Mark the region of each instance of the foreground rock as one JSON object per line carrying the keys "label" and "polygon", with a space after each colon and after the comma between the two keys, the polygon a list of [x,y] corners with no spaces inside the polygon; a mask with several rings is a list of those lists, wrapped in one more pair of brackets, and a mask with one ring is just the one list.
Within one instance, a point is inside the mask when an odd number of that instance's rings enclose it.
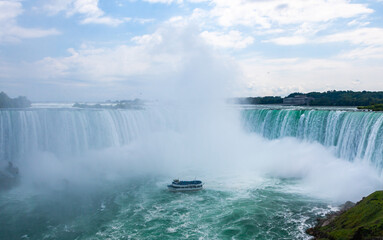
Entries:
{"label": "foreground rock", "polygon": [[377,191],[366,197],[356,204],[348,202],[342,206],[340,211],[328,215],[322,219],[318,219],[317,225],[313,228],[306,230],[307,234],[314,236],[315,239],[319,239],[342,240],[351,239],[355,240],[360,239],[378,240],[379,239],[383,240],[383,191]]}
{"label": "foreground rock", "polygon": [[18,168],[14,166],[12,162],[8,162],[8,166],[4,169],[0,169],[0,192],[6,190],[8,190],[16,186],[19,182],[19,170]]}

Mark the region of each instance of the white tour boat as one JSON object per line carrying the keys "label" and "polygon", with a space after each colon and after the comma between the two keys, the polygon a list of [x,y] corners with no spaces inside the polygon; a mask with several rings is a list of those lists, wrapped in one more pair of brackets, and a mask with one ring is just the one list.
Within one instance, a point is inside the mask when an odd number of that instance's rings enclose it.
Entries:
{"label": "white tour boat", "polygon": [[178,191],[197,191],[202,189],[203,188],[203,184],[202,181],[198,180],[188,181],[181,181],[178,179],[174,179],[171,185],[168,185],[168,189],[175,192]]}

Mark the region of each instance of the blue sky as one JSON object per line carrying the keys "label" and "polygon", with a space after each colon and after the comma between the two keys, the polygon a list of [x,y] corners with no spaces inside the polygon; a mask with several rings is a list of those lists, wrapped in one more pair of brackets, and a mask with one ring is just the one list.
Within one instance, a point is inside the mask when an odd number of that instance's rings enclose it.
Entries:
{"label": "blue sky", "polygon": [[[196,71],[202,71],[196,75],[211,84],[195,85],[195,89],[209,87],[213,90],[219,85],[225,85],[227,96],[246,96],[285,95],[291,92],[323,91],[335,89],[344,90],[383,90],[383,0],[353,1],[347,0],[111,0],[9,0],[0,2],[0,89],[12,96],[25,95],[36,101],[104,100],[140,97],[148,98],[175,93],[167,90],[180,78],[185,78],[181,84],[188,85],[197,78],[191,76]],[[202,58],[212,61],[216,67],[211,72],[200,64]],[[219,73],[230,71],[224,77]]]}

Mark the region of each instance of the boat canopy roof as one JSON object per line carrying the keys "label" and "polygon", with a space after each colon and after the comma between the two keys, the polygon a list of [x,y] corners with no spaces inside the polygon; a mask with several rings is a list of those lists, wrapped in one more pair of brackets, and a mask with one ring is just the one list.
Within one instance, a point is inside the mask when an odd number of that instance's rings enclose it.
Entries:
{"label": "boat canopy roof", "polygon": [[198,180],[195,180],[191,181],[173,181],[173,184],[182,185],[198,184],[202,184],[202,181]]}

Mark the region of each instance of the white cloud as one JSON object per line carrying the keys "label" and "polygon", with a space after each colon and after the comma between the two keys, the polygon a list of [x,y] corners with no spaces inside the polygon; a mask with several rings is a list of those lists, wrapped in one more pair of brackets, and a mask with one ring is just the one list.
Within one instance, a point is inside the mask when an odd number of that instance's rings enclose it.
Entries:
{"label": "white cloud", "polygon": [[357,19],[355,19],[346,24],[349,26],[353,26],[364,27],[370,24],[370,22],[366,21],[361,21]]}
{"label": "white cloud", "polygon": [[326,36],[319,39],[319,42],[325,43],[332,42],[348,42],[352,44],[359,45],[359,44],[364,45],[383,45],[383,28],[359,28],[361,29],[357,29],[349,31],[342,32]]}
{"label": "white cloud", "polygon": [[125,22],[131,22],[135,23],[144,24],[150,23],[155,21],[155,19],[153,18],[138,18],[124,17],[123,20]]}
{"label": "white cloud", "polygon": [[121,20],[109,17],[87,17],[80,22],[83,24],[91,24],[89,23],[98,24],[103,24],[107,25],[116,26],[122,23],[123,21]]}
{"label": "white cloud", "polygon": [[67,50],[71,56],[58,58],[47,57],[33,64],[33,68],[40,69],[36,73],[38,78],[45,79],[61,79],[65,78],[78,79],[86,83],[109,82],[109,83],[128,80],[131,77],[138,76],[162,74],[165,72],[171,72],[175,70],[181,61],[178,57],[168,53],[156,51],[160,43],[156,37],[149,37],[149,35],[133,38],[138,45],[120,45],[110,48],[94,48],[90,46],[84,46],[84,48],[76,49],[71,48]]}
{"label": "white cloud", "polygon": [[47,57],[36,63],[37,66],[41,67],[41,78],[45,79],[68,77],[79,79],[83,79],[87,82],[108,81],[113,81],[122,80],[127,76],[141,73],[149,67],[150,63],[148,60],[146,55],[142,53],[142,49],[135,47],[130,47],[123,45],[121,45],[111,49],[97,48],[99,49],[79,49],[81,50],[67,49],[71,56],[60,58],[55,58]]}
{"label": "white cloud", "polygon": [[116,26],[124,22],[123,20],[105,16],[105,12],[101,10],[98,5],[98,0],[64,0],[58,1],[54,0],[50,0],[47,4],[44,5],[44,9],[53,15],[54,15],[64,11],[67,16],[71,16],[75,14],[79,14],[85,16],[81,22],[83,24],[91,24],[89,23],[98,24],[103,24],[112,26]]}
{"label": "white cloud", "polygon": [[149,45],[158,44],[162,42],[162,36],[157,32],[152,34],[147,34],[140,36],[136,36],[131,39],[134,42],[140,45]]}
{"label": "white cloud", "polygon": [[242,33],[238,31],[230,31],[230,32],[226,34],[221,32],[211,32],[205,31],[201,33],[201,37],[205,39],[207,42],[209,44],[217,47],[228,48],[240,49],[245,48],[250,45],[254,42],[254,38],[249,36],[248,37],[242,36]]}
{"label": "white cloud", "polygon": [[348,31],[338,33],[325,36],[318,39],[318,42],[322,43],[341,42],[347,42],[357,47],[347,52],[340,53],[337,57],[347,59],[362,59],[366,60],[371,59],[383,59],[383,28],[361,28]]}
{"label": "white cloud", "polygon": [[[263,42],[272,42],[279,45],[295,45],[304,44],[308,42],[317,43],[328,43],[343,42],[347,42],[353,45],[360,46],[383,46],[383,28],[359,28],[351,30],[340,32],[316,38],[317,39],[309,39],[306,37],[298,35],[294,36],[281,37],[269,39]],[[362,51],[367,52],[372,52],[372,48],[366,48]],[[350,55],[355,55],[356,52],[362,53],[361,49],[357,49],[359,50]]]}
{"label": "white cloud", "polygon": [[375,46],[368,46],[370,47],[365,47],[357,48],[347,52],[339,54],[338,56],[339,58],[350,59],[362,59],[366,60],[373,59],[383,59],[383,46],[373,47]]}
{"label": "white cloud", "polygon": [[16,18],[23,13],[22,3],[18,1],[0,1],[0,42],[12,42],[19,41],[26,38],[36,38],[60,34],[60,32],[55,29],[47,29],[29,28],[25,28],[18,25]]}
{"label": "white cloud", "polygon": [[[89,44],[85,45],[80,48],[68,48],[68,56],[62,57],[46,57],[38,61],[16,65],[11,68],[0,69],[0,76],[12,76],[9,81],[0,84],[9,88],[10,84],[17,84],[25,86],[35,86],[28,95],[33,99],[49,98],[54,99],[72,98],[79,99],[101,99],[122,97],[132,94],[145,93],[139,97],[156,98],[173,98],[177,96],[181,99],[190,98],[199,102],[205,97],[223,93],[217,89],[226,86],[223,81],[235,79],[236,75],[231,73],[237,70],[225,56],[218,55],[208,47],[200,36],[200,32],[193,26],[167,23],[152,33],[132,38],[132,44],[122,44],[110,47],[93,47]],[[61,94],[58,92],[65,92],[65,95]],[[44,92],[43,96],[39,93]]]}
{"label": "white cloud", "polygon": [[305,37],[299,36],[293,36],[289,37],[284,37],[274,38],[269,40],[263,41],[266,42],[272,42],[278,45],[296,45],[303,44],[307,42],[307,39]]}
{"label": "white cloud", "polygon": [[16,1],[0,1],[0,21],[7,21],[11,19],[13,19],[20,15],[23,12],[22,5],[20,2]]}
{"label": "white cloud", "polygon": [[153,18],[133,18],[132,21],[135,22],[142,24],[151,23],[149,22],[153,22],[156,20]]}
{"label": "white cloud", "polygon": [[252,57],[238,60],[244,75],[243,82],[244,90],[243,95],[247,96],[282,95],[286,95],[292,92],[298,91],[302,92],[334,90],[372,90],[383,89],[383,81],[377,81],[376,79],[382,76],[383,69],[383,65],[377,62],[372,63],[361,60],[348,61],[336,58],[330,59],[299,59],[295,58],[283,59],[269,59],[261,57]]}
{"label": "white cloud", "polygon": [[184,1],[180,0],[143,0],[143,1],[151,3],[157,3],[170,4],[174,2],[177,3],[181,3]]}
{"label": "white cloud", "polygon": [[263,1],[241,0],[212,0],[214,7],[211,12],[212,16],[218,17],[218,23],[228,27],[238,25],[255,26],[259,26],[263,28],[269,28],[273,25],[282,25],[293,24],[325,22],[341,18],[349,18],[361,15],[362,14],[369,14],[374,11],[363,4],[354,4],[347,0],[295,0],[287,1],[283,0]]}
{"label": "white cloud", "polygon": [[[272,42],[279,45],[293,45],[304,44],[310,41],[315,41],[315,37],[318,32],[328,30],[335,21],[341,19],[357,18],[362,20],[364,16],[375,12],[365,4],[352,3],[350,0],[292,0],[288,1],[284,0],[256,1],[252,0],[210,0],[211,9],[194,11],[192,15],[193,19],[200,22],[202,27],[211,27],[212,23],[224,29],[211,34],[210,38],[218,39],[219,32],[225,32],[239,26],[249,27],[254,35],[275,35],[270,39],[263,40],[266,42]],[[358,22],[359,26],[369,23],[368,22]],[[221,42],[217,41],[217,45]],[[350,24],[357,24],[355,22]]]}
{"label": "white cloud", "polygon": [[[188,51],[182,50],[185,46],[182,46],[183,42],[178,45],[179,38],[183,37],[172,28],[174,30],[168,30],[162,28],[151,34],[137,36],[132,38],[133,45],[120,45],[108,48],[100,47],[94,47],[85,44],[79,49],[72,48],[68,49],[69,56],[56,58],[48,57],[29,65],[27,72],[37,68],[38,71],[31,73],[35,78],[44,79],[63,79],[67,78],[74,79],[80,79],[84,82],[93,83],[102,82],[109,83],[128,80],[130,77],[155,76],[167,73],[169,74],[177,71],[185,58]],[[166,37],[166,41],[162,40]]]}
{"label": "white cloud", "polygon": [[210,0],[143,0],[143,1],[151,3],[159,3],[168,4],[175,3],[180,4],[185,2],[198,3],[209,1]]}
{"label": "white cloud", "polygon": [[373,13],[375,11],[364,4],[353,3],[348,0],[292,0],[288,1],[284,0],[262,0],[258,1],[252,0],[142,0],[147,2],[168,4],[175,3],[181,4],[187,2],[195,3],[200,2],[208,2],[211,7],[208,14],[204,14],[204,17],[216,18],[219,25],[226,27],[232,27],[238,25],[243,25],[252,27],[257,26],[263,28],[279,27],[283,25],[296,24],[306,24],[323,23],[342,18],[351,18]]}

